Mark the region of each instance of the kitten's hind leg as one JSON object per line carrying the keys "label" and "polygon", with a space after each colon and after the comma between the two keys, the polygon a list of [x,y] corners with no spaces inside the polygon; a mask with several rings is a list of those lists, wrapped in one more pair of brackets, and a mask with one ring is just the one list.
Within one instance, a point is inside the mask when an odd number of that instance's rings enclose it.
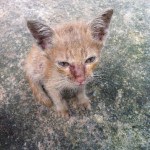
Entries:
{"label": "kitten's hind leg", "polygon": [[51,107],[53,104],[51,99],[43,85],[39,83],[35,82],[34,82],[30,79],[28,78],[31,89],[34,95],[39,102],[47,107]]}

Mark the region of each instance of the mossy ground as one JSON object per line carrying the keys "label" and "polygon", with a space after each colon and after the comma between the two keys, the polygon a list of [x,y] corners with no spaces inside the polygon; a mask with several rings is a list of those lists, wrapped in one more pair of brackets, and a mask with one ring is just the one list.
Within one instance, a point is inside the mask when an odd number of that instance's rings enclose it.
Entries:
{"label": "mossy ground", "polygon": [[[57,1],[47,0],[41,0],[37,1],[25,0],[24,1],[18,0],[11,1],[7,0],[1,0],[0,3],[0,89],[0,149],[26,149],[34,150],[39,149],[76,149],[85,150],[89,149],[114,150],[146,150],[150,149],[150,119],[149,121],[150,113],[150,49],[150,36],[149,32],[150,16],[150,6],[147,1],[139,0],[89,0],[77,1],[61,0]],[[87,90],[92,102],[92,112],[71,109],[72,117],[68,120],[57,118],[54,111],[44,107],[35,102],[28,85],[21,67],[21,63],[32,44],[33,40],[26,26],[26,19],[34,19],[43,20],[48,24],[53,26],[58,23],[74,20],[79,18],[90,21],[94,17],[98,15],[102,10],[109,7],[114,8],[114,14],[111,25],[109,35],[101,56],[101,62],[96,72],[97,76],[94,81],[87,86]]]}

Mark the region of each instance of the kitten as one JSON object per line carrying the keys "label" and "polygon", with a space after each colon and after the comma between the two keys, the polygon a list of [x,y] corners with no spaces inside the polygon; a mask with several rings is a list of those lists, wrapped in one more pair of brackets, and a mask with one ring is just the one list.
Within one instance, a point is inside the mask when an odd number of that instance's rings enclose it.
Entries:
{"label": "kitten", "polygon": [[76,101],[76,105],[82,107],[86,109],[91,109],[90,101],[85,92],[85,86],[93,77],[93,72],[99,61],[100,52],[104,44],[106,37],[111,18],[113,13],[113,9],[108,9],[98,17],[90,23],[81,22],[67,23],[54,28],[53,29],[39,22],[35,21],[28,21],[27,25],[30,31],[35,39],[37,44],[33,46],[27,57],[25,61],[25,69],[26,75],[33,93],[38,101],[39,101],[46,106],[50,107],[53,103],[55,105],[58,115],[63,117],[67,117],[69,116],[67,104],[62,95],[62,91],[66,89],[72,89],[75,93]]}

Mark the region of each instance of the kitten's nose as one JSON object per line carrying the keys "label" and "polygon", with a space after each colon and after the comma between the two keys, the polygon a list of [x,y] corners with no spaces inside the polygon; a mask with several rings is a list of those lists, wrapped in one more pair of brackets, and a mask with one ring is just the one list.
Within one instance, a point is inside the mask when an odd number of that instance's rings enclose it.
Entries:
{"label": "kitten's nose", "polygon": [[77,77],[76,79],[76,83],[77,82],[81,85],[82,83],[83,85],[85,81],[85,77],[79,76],[81,77]]}

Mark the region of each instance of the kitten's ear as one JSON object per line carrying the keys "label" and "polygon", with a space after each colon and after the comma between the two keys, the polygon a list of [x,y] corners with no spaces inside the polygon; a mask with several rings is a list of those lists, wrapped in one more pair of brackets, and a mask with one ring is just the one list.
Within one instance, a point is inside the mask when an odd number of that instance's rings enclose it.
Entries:
{"label": "kitten's ear", "polygon": [[111,19],[113,13],[113,9],[107,9],[107,10],[103,12],[100,16],[96,18],[91,22],[90,26],[93,38],[98,41],[100,41],[104,42],[108,31],[108,29]]}
{"label": "kitten's ear", "polygon": [[54,31],[49,27],[41,23],[36,21],[30,20],[31,21],[27,21],[27,25],[34,38],[36,39],[38,44],[43,50],[49,48],[53,47],[52,46],[52,41],[54,33]]}

